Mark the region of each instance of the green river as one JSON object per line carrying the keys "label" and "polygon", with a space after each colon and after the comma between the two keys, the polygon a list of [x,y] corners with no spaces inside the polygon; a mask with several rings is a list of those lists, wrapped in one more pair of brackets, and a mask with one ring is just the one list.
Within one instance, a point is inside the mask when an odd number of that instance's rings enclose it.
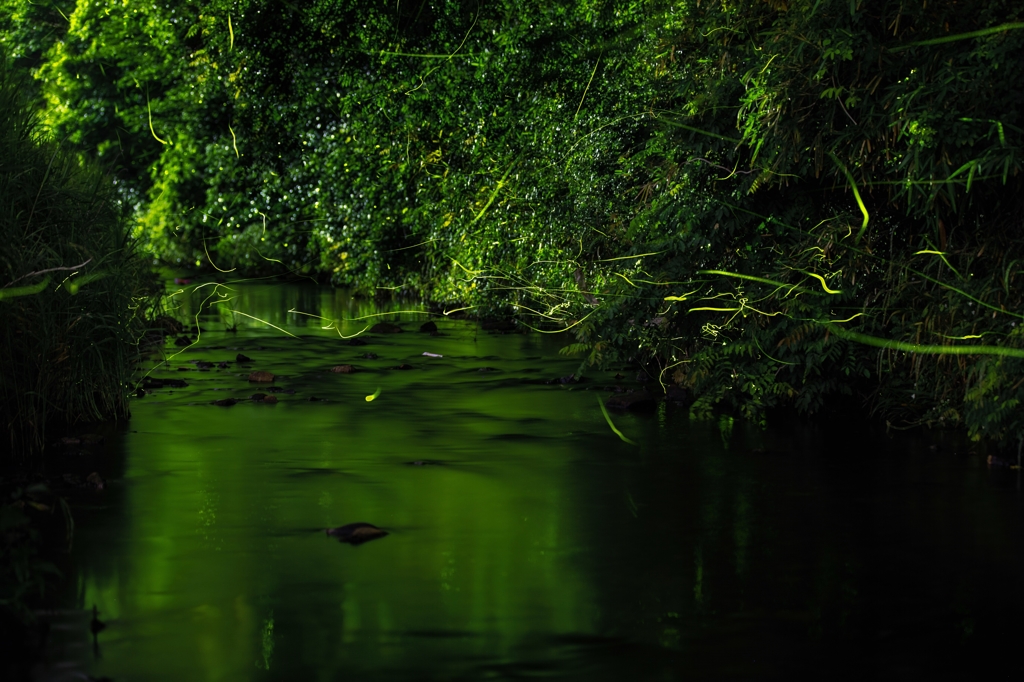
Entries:
{"label": "green river", "polygon": [[[737,424],[728,439],[718,424],[690,421],[686,408],[664,403],[648,414],[610,413],[614,424],[634,445],[615,435],[598,405],[610,395],[604,386],[638,387],[635,368],[589,374],[585,384],[544,383],[576,371],[579,362],[559,355],[567,334],[492,334],[470,321],[417,312],[409,305],[376,306],[323,286],[250,283],[188,291],[175,299],[203,329],[195,345],[180,349],[169,340],[149,377],[186,380],[187,387],[153,389],[132,404],[133,417],[108,443],[107,485],[94,506],[79,511],[64,609],[54,612],[49,659],[36,670],[39,680],[189,681],[334,680],[638,680],[790,678],[794,675],[886,679],[928,672],[967,677],[995,661],[1019,675],[1023,667],[1010,653],[1020,642],[1024,531],[1018,471],[988,468],[965,444],[942,434],[892,435],[855,421],[758,429]],[[354,547],[326,535],[324,529],[356,522],[374,523],[389,535]],[[365,327],[383,319],[403,326],[401,334],[371,334]],[[106,626],[93,641],[87,626],[94,604]],[[247,382],[256,369],[277,375],[272,385]],[[248,399],[275,386],[276,405]],[[440,336],[417,331],[427,319],[437,320]],[[351,375],[329,371],[342,363],[356,367]],[[229,408],[210,404],[228,397],[239,401]]]}

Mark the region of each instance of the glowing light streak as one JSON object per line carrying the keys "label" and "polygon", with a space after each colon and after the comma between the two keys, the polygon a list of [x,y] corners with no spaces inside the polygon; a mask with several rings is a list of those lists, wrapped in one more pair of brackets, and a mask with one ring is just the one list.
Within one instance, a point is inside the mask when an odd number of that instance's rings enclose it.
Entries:
{"label": "glowing light streak", "polygon": [[636,443],[624,435],[614,424],[605,406],[598,396],[597,400],[602,413],[610,429],[623,441],[632,445],[636,445]]}

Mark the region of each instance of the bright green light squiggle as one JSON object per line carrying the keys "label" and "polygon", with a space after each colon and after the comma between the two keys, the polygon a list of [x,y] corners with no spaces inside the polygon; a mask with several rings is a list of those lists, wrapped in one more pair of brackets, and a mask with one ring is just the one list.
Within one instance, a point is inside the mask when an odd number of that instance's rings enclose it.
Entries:
{"label": "bright green light squiggle", "polygon": [[983,345],[975,346],[949,345],[933,345],[917,344],[880,338],[845,329],[830,322],[824,322],[829,329],[839,337],[878,348],[889,349],[910,353],[944,355],[994,355],[998,356],[1024,358],[1024,348],[1013,348]]}
{"label": "bright green light squiggle", "polygon": [[604,417],[611,430],[623,441],[632,445],[636,445],[636,443],[624,435],[614,424],[605,406],[601,401],[599,397],[597,401]]}

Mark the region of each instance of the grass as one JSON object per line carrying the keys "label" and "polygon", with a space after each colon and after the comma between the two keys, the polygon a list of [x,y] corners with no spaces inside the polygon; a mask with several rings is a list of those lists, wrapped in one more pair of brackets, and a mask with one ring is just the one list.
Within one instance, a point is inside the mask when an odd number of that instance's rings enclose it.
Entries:
{"label": "grass", "polygon": [[149,272],[131,240],[129,221],[114,198],[112,182],[98,169],[50,138],[38,123],[33,105],[26,98],[24,84],[4,55],[0,54],[0,421],[0,464],[7,465],[39,461],[51,431],[79,423],[127,416],[130,378],[145,319],[153,301]]}

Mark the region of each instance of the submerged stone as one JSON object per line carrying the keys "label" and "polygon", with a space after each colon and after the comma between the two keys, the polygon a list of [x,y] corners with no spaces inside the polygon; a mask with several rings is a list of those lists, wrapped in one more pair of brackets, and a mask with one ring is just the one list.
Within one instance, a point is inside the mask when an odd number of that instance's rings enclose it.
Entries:
{"label": "submerged stone", "polygon": [[211,404],[218,406],[231,406],[236,405],[238,401],[232,398],[225,398],[227,399],[214,400]]}
{"label": "submerged stone", "polygon": [[236,355],[236,362],[241,363],[247,363],[252,362],[252,359],[240,353]]}
{"label": "submerged stone", "polygon": [[142,389],[151,390],[170,387],[171,388],[183,388],[188,386],[187,382],[181,379],[159,379],[147,378],[143,380]]}
{"label": "submerged stone", "polygon": [[340,541],[355,545],[361,544],[368,541],[386,536],[387,532],[371,524],[361,522],[357,522],[339,527],[326,529],[325,531],[327,535],[335,537]]}
{"label": "submerged stone", "polygon": [[253,371],[248,377],[248,382],[261,383],[272,383],[275,379],[275,375],[266,371]]}
{"label": "submerged stone", "polygon": [[435,322],[429,321],[420,326],[419,331],[423,333],[428,333],[435,334],[438,332],[438,328]]}
{"label": "submerged stone", "polygon": [[379,322],[369,329],[371,333],[381,333],[385,334],[398,333],[402,333],[403,331],[401,327],[395,324],[387,322]]}
{"label": "submerged stone", "polygon": [[339,365],[331,368],[330,372],[337,373],[350,374],[356,372],[356,368],[351,365],[345,364],[343,365]]}

